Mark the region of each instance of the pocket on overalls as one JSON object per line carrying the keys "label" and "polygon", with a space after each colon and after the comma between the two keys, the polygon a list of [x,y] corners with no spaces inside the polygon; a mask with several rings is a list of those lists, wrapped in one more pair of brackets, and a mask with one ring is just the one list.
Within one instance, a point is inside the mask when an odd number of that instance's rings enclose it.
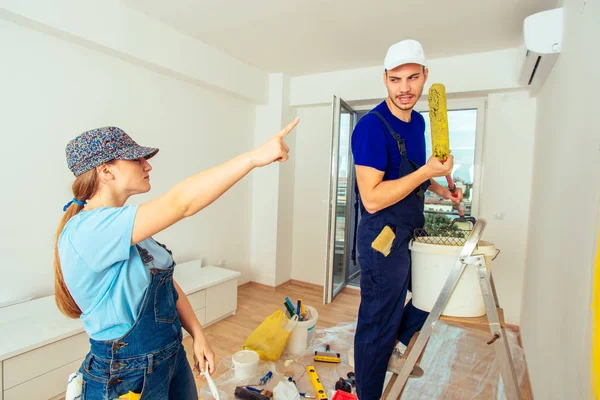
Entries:
{"label": "pocket on overalls", "polygon": [[[77,400],[96,400],[105,399],[109,373],[109,368],[106,360],[98,359],[90,353],[88,353],[81,366],[78,372],[82,377],[81,393],[79,397],[73,397]],[[68,396],[65,400],[70,400]]]}
{"label": "pocket on overalls", "polygon": [[146,368],[141,368],[124,371],[119,373],[109,381],[108,388],[109,399],[117,399],[121,398],[130,399],[143,399],[144,396],[148,378]]}
{"label": "pocket on overalls", "polygon": [[173,282],[173,274],[169,273],[168,275],[160,279],[155,293],[154,306],[156,322],[165,323],[172,323],[175,319],[177,315],[176,302],[176,291]]}

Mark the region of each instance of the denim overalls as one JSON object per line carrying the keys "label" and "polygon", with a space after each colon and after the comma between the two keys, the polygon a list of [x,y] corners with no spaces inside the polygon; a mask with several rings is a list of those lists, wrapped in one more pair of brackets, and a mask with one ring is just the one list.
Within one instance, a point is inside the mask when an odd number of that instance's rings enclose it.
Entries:
{"label": "denim overalls", "polygon": [[79,370],[83,377],[82,400],[111,400],[129,392],[142,393],[141,400],[166,399],[198,399],[195,381],[182,344],[182,329],[176,306],[178,295],[173,283],[173,275],[175,264],[167,269],[158,269],[153,267],[154,258],[146,249],[136,246],[144,264],[151,271],[151,281],[146,291],[138,317],[129,331],[119,339],[104,341],[90,339],[91,349]]}
{"label": "denim overalls", "polygon": [[[361,219],[358,226],[357,241],[358,258],[361,270],[360,286],[361,290],[361,298],[355,340],[354,355],[357,393],[360,400],[380,399],[388,363],[398,339],[407,346],[413,334],[421,328],[429,314],[415,308],[411,302],[404,306],[406,296],[410,283],[411,258],[408,245],[415,229],[424,226],[424,193],[429,184],[428,180],[399,202],[373,214],[369,214],[361,203]],[[414,172],[418,167],[415,163],[408,159],[404,140],[377,111],[371,111],[383,122],[389,132],[396,140],[401,157],[400,178]],[[386,225],[396,234],[389,255],[385,256],[370,246]]]}

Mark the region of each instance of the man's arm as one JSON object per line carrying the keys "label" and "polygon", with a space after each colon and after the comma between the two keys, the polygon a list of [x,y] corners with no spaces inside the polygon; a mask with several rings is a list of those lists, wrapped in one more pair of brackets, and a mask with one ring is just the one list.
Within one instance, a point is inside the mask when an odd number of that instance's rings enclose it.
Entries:
{"label": "man's arm", "polygon": [[434,157],[430,158],[425,165],[414,172],[405,176],[395,180],[383,181],[384,172],[371,167],[356,165],[356,171],[357,182],[362,202],[368,212],[372,214],[399,202],[407,196],[424,182],[434,177],[443,176],[447,175],[452,171],[453,161],[453,157],[449,156],[448,160],[443,164]]}
{"label": "man's arm", "polygon": [[456,189],[457,197],[453,197],[452,194],[448,188],[437,183],[434,179],[430,179],[431,184],[428,189],[428,190],[433,192],[437,194],[443,198],[447,200],[451,200],[453,203],[458,204],[462,201],[463,197],[462,189],[458,188]]}
{"label": "man's arm", "polygon": [[449,195],[449,189],[441,185],[436,181],[432,178],[430,180],[430,185],[428,189],[428,190],[433,192],[437,194],[443,198],[447,199],[447,195]]}

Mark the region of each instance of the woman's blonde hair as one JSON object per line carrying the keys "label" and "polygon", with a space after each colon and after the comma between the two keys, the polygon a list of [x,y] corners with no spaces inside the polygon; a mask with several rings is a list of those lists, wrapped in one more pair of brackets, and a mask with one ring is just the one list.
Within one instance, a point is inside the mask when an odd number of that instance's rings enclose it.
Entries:
{"label": "woman's blonde hair", "polygon": [[[56,234],[54,249],[54,265],[55,287],[55,300],[58,307],[61,312],[68,317],[75,319],[79,318],[82,313],[81,310],[71,295],[64,281],[60,260],[58,248],[58,240],[66,224],[71,218],[82,210],[83,206],[73,202],[69,206],[59,224]],[[92,197],[98,189],[99,183],[96,168],[82,174],[75,178],[72,187],[74,198],[80,201],[84,201]]]}

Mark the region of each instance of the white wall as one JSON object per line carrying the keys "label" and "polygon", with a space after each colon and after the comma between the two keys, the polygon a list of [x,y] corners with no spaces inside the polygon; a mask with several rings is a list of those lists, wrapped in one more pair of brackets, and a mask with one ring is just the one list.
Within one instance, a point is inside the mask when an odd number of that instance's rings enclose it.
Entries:
{"label": "white wall", "polygon": [[[152,196],[159,195],[183,178],[221,162],[251,148],[256,105],[243,100],[209,90],[162,75],[86,48],[0,19],[0,47],[2,51],[2,62],[0,107],[3,111],[0,121],[3,141],[0,160],[2,180],[0,239],[0,272],[3,277],[0,284],[0,303],[53,292],[53,236],[62,212],[62,206],[72,197],[70,186],[73,178],[66,166],[64,147],[69,140],[84,130],[109,124],[120,126],[140,143],[161,147],[161,152],[152,161]],[[211,263],[227,258],[227,267],[242,271],[242,281],[250,279],[251,180],[246,178],[217,202],[198,215],[182,222],[157,236],[174,250],[176,259],[180,262],[201,256]],[[136,202],[148,199],[150,195],[143,195]]]}
{"label": "white wall", "polygon": [[296,137],[296,167],[294,195],[292,279],[324,285],[327,251],[326,246],[327,240],[329,183],[331,152],[331,122],[332,108],[327,106],[297,108],[297,113],[301,120]]}
{"label": "white wall", "polygon": [[235,94],[260,104],[266,100],[267,74],[203,43],[122,4],[119,0],[88,0],[84,2],[76,0],[54,0],[50,2],[43,0],[2,0],[0,11],[0,19],[16,22],[24,26],[83,45],[101,52],[191,83]]}
{"label": "white wall", "polygon": [[[295,184],[296,164],[298,156],[296,145],[298,131],[296,129],[288,135],[285,141],[290,150],[289,156],[289,160],[280,166],[279,186],[278,229],[278,243],[276,265],[276,273],[275,286],[279,285],[292,279],[293,253],[294,218],[295,198]],[[290,90],[289,83],[289,79],[286,79],[286,83],[283,88],[282,95],[282,100],[285,105],[282,114],[283,119],[281,123],[282,127],[292,120],[296,117],[296,110],[290,108],[288,103]]]}
{"label": "white wall", "polygon": [[[253,183],[252,190],[252,225],[250,238],[251,246],[251,258],[252,280],[259,283],[274,286],[277,252],[277,231],[278,225],[277,221],[278,213],[279,167],[273,164],[255,171],[252,178]],[[256,107],[256,120],[254,136],[254,147],[258,146],[269,138],[275,125],[271,120],[275,111],[271,100],[269,105],[261,105]]]}
{"label": "white wall", "polygon": [[[508,90],[520,88],[517,80],[519,69],[519,59],[525,54],[519,48],[510,49],[428,60],[429,78],[424,90],[426,94],[431,83],[438,82],[443,82],[446,87],[447,93],[458,93],[487,92],[497,90]],[[334,94],[348,101],[382,98],[388,95],[382,83],[383,65],[371,67],[316,74],[292,78],[290,106],[301,106],[330,103]]]}
{"label": "white wall", "polygon": [[597,123],[600,83],[597,72],[600,68],[600,58],[594,38],[600,37],[600,2],[589,1],[584,5],[581,1],[565,0],[564,41],[561,54],[538,98],[536,135],[527,269],[523,294],[522,333],[534,394],[538,399],[587,399],[590,392],[591,290],[594,256],[597,238],[600,171],[600,131]]}
{"label": "white wall", "polygon": [[[250,238],[252,245],[251,258],[252,280],[256,282],[272,286],[276,286],[290,279],[291,275],[291,261],[292,233],[291,224],[293,212],[293,192],[295,160],[294,148],[296,131],[287,136],[286,142],[291,151],[290,160],[283,164],[275,163],[255,171],[253,181],[252,233]],[[289,79],[284,73],[269,74],[268,101],[266,105],[260,105],[256,107],[256,123],[254,129],[254,146],[259,146],[278,132],[294,118],[293,110],[288,108],[289,86]]]}
{"label": "white wall", "polygon": [[[483,142],[481,192],[479,218],[485,218],[488,223],[482,239],[492,242],[501,251],[498,257],[493,263],[493,276],[500,304],[505,313],[505,318],[508,323],[520,325],[523,278],[526,267],[527,232],[529,220],[536,110],[536,99],[530,97],[528,92],[518,92],[489,94],[487,101],[486,120]],[[503,219],[495,219],[498,213],[503,214]]]}
{"label": "white wall", "polygon": [[[520,321],[522,286],[525,263],[534,135],[535,129],[535,98],[531,98],[525,90],[490,94],[487,99],[486,121],[483,139],[483,167],[479,217],[487,220],[488,224],[483,238],[495,244],[502,252],[494,262],[494,278],[501,304],[504,309],[506,321],[518,325]],[[298,126],[294,218],[294,252],[292,272],[292,279],[302,280],[323,285],[326,265],[327,212],[329,191],[329,175],[331,155],[331,119],[332,110],[330,106],[298,107],[298,114],[303,122]],[[495,220],[495,213],[504,213],[504,220]]]}

